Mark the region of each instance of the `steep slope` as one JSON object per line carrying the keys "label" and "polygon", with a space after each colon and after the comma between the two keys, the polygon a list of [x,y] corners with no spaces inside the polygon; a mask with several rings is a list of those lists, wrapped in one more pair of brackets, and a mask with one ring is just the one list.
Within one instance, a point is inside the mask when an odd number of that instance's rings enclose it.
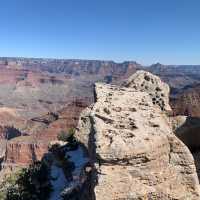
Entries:
{"label": "steep slope", "polygon": [[[169,120],[165,113],[168,109],[161,108],[159,104],[154,104],[148,90],[146,92],[143,87],[135,88],[134,84],[132,89],[127,86],[132,86],[129,81],[126,88],[112,85],[100,84],[96,84],[95,90],[96,94],[96,103],[84,111],[81,115],[77,132],[77,136],[81,142],[85,144],[88,148],[90,158],[94,165],[97,172],[94,171],[92,183],[93,183],[95,199],[99,200],[124,199],[161,199],[165,200],[174,199],[192,199],[196,200],[200,198],[199,184],[193,158],[186,146],[173,134]],[[139,72],[133,77],[145,77],[147,74],[154,82],[154,88],[159,87],[163,91],[169,91],[166,84],[156,81],[158,78],[146,72]],[[165,96],[162,101],[166,101],[169,96]],[[168,104],[165,108],[169,108]],[[150,83],[151,89],[153,87]]]}

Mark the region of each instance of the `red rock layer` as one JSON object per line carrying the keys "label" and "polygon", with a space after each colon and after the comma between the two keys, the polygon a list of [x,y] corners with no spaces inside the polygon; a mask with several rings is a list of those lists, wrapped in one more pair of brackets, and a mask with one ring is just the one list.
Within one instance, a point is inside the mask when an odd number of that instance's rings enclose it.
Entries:
{"label": "red rock layer", "polygon": [[47,153],[48,149],[48,144],[46,143],[38,142],[34,143],[30,142],[19,142],[13,141],[15,142],[8,142],[6,146],[6,155],[4,159],[3,166],[4,167],[12,167],[17,165],[18,166],[26,166],[37,160],[41,160],[45,153]]}

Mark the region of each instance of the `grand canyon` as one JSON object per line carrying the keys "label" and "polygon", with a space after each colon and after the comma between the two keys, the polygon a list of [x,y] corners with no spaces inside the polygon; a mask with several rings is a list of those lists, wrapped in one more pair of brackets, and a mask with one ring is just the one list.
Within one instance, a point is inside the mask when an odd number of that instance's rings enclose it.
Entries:
{"label": "grand canyon", "polygon": [[[200,170],[198,134],[200,126],[200,66],[194,65],[163,65],[159,63],[149,66],[145,66],[133,61],[118,63],[113,61],[62,59],[12,58],[1,57],[0,62],[0,177],[2,181],[8,176],[21,168],[26,168],[37,161],[41,161],[49,152],[49,144],[58,141],[58,136],[62,131],[67,132],[71,129],[75,129],[75,136],[80,144],[77,151],[68,152],[76,166],[76,158],[80,160],[79,166],[85,173],[80,175],[75,168],[73,187],[63,182],[61,187],[65,194],[65,199],[162,199],[200,199],[198,175],[200,177]],[[55,200],[61,198],[59,193],[54,191],[50,199]]]}

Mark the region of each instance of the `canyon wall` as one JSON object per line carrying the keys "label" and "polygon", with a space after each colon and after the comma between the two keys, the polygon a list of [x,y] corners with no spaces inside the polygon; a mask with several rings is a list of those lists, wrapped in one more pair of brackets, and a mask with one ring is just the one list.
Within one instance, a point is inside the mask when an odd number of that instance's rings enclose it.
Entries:
{"label": "canyon wall", "polygon": [[3,168],[7,167],[11,169],[17,166],[18,167],[25,167],[34,162],[34,161],[41,160],[45,154],[46,153],[48,152],[48,144],[40,142],[30,142],[32,141],[24,142],[26,141],[20,142],[15,142],[11,141],[13,142],[7,142],[6,149],[6,153],[2,164],[2,168]]}
{"label": "canyon wall", "polygon": [[[42,159],[44,155],[48,152],[48,146],[51,140],[57,140],[57,136],[62,131],[66,132],[71,128],[75,128],[77,125],[79,117],[78,117],[82,110],[90,104],[90,100],[86,99],[76,99],[76,101],[70,102],[62,109],[55,113],[50,113],[24,122],[23,129],[20,125],[19,127],[27,133],[29,133],[28,135],[24,135],[18,130],[11,127],[0,127],[0,140],[2,143],[0,150],[0,159],[2,168],[8,168],[13,169],[16,167],[22,167],[27,166],[35,161]],[[10,136],[10,138],[7,137]]]}

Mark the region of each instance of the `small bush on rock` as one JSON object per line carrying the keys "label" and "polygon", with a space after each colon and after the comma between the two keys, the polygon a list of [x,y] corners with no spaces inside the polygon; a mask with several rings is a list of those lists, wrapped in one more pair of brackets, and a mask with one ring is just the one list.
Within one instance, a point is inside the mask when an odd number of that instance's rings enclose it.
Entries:
{"label": "small bush on rock", "polygon": [[67,131],[62,131],[59,133],[57,138],[59,138],[57,139],[65,142],[70,142],[72,136],[73,137],[74,137],[75,131],[75,129],[73,128],[71,128]]}
{"label": "small bush on rock", "polygon": [[78,144],[76,138],[74,137],[75,133],[75,129],[73,128],[71,128],[67,131],[69,132],[61,131],[60,133],[57,138],[59,138],[57,139],[65,142],[68,142],[68,146],[70,150],[76,150],[78,148]]}

